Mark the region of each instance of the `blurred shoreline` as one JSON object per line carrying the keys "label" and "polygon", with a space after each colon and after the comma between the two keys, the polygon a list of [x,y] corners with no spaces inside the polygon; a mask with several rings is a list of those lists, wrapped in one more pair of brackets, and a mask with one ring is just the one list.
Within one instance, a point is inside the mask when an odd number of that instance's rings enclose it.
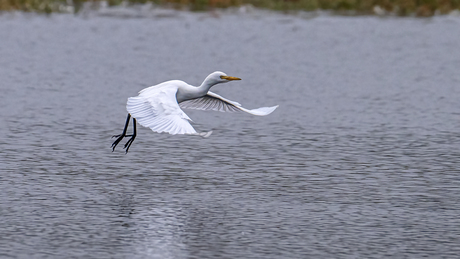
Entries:
{"label": "blurred shoreline", "polygon": [[163,0],[132,0],[126,1],[116,0],[102,1],[68,0],[0,0],[0,12],[19,11],[43,13],[78,13],[85,10],[98,10],[110,7],[126,8],[131,7],[146,10],[157,8],[165,8],[189,11],[212,11],[218,9],[236,9],[240,11],[246,12],[256,8],[283,12],[287,13],[306,12],[325,12],[337,15],[351,16],[362,15],[393,16],[428,17],[439,15],[460,15],[460,1],[454,0],[395,0],[391,1],[385,0],[272,0]]}

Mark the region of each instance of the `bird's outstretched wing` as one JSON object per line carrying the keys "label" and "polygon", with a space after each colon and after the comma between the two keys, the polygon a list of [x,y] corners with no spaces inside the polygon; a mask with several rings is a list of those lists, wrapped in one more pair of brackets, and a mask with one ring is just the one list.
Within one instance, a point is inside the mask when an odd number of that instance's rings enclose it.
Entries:
{"label": "bird's outstretched wing", "polygon": [[254,115],[263,116],[267,115],[273,112],[278,106],[268,107],[263,107],[255,109],[250,110],[242,107],[239,103],[229,100],[219,95],[209,91],[205,96],[198,98],[190,100],[184,101],[179,104],[181,108],[193,109],[202,110],[211,110],[225,112],[232,112],[243,111]]}
{"label": "bird's outstretched wing", "polygon": [[139,96],[128,98],[127,106],[127,110],[142,126],[147,127],[158,133],[165,132],[175,135],[176,134],[198,134],[190,123],[191,119],[181,110],[177,102],[176,97],[177,88],[173,87],[157,87],[159,86],[145,89],[140,92]]}

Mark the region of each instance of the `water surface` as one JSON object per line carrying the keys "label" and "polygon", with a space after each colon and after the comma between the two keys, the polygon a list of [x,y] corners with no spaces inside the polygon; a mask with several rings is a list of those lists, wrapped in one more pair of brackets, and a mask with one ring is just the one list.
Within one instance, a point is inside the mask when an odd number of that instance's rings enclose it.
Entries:
{"label": "water surface", "polygon": [[[166,10],[128,12],[88,12],[77,16],[53,14],[49,17],[17,13],[0,15],[0,164],[0,230],[0,257],[24,258],[422,258],[455,258],[460,252],[460,169],[460,84],[458,40],[460,21],[458,17],[437,17],[430,19],[320,16],[312,19],[259,12],[225,14],[219,13],[185,13]],[[138,128],[138,137],[126,156],[120,147],[111,153],[112,135],[121,133],[126,117],[125,100],[145,87],[170,79],[181,79],[196,86],[215,69],[244,80],[214,87],[213,91],[250,108],[280,104],[274,113],[266,117],[186,110],[198,131],[215,131],[210,138],[156,134],[145,128]]]}

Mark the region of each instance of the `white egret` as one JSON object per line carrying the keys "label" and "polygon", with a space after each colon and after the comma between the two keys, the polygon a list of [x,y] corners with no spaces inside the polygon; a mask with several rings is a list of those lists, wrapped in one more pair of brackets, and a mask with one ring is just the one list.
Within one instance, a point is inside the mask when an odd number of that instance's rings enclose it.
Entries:
{"label": "white egret", "polygon": [[[136,136],[136,121],[143,126],[152,129],[152,131],[160,133],[165,132],[173,135],[178,134],[184,134],[199,135],[205,137],[211,135],[212,131],[208,132],[197,133],[190,123],[191,119],[180,109],[183,108],[205,110],[212,110],[224,112],[234,112],[241,111],[260,116],[264,116],[273,112],[279,106],[267,107],[263,107],[251,110],[243,108],[239,103],[226,99],[214,93],[209,91],[212,86],[219,84],[242,79],[235,77],[227,76],[225,73],[217,71],[209,74],[200,86],[196,87],[179,80],[173,80],[158,84],[144,89],[140,91],[138,96],[128,98],[127,107],[128,114],[122,134],[113,136],[118,138],[112,144],[113,152],[120,141],[125,137],[131,137],[124,146],[127,153]],[[133,117],[133,135],[126,135],[127,130],[131,116]]]}

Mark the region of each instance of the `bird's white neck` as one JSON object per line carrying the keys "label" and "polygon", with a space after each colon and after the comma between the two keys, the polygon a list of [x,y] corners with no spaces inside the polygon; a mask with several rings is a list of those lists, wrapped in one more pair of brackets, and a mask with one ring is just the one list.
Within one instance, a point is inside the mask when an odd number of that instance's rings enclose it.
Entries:
{"label": "bird's white neck", "polygon": [[212,86],[213,86],[217,83],[210,82],[209,80],[205,80],[200,86],[196,87],[192,86],[184,87],[180,88],[176,94],[176,98],[179,103],[183,101],[202,97],[206,95]]}
{"label": "bird's white neck", "polygon": [[215,83],[208,81],[210,80],[204,80],[202,84],[199,86],[197,88],[200,93],[204,95],[203,96],[207,94],[207,93],[210,89],[213,86],[217,84],[217,83],[213,82]]}

